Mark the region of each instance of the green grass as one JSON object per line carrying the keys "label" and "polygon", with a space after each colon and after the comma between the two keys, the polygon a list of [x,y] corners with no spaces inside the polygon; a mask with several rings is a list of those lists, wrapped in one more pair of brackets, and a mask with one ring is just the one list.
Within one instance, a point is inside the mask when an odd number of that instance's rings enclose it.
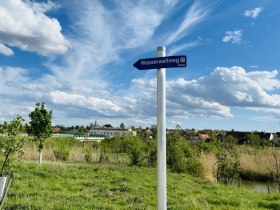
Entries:
{"label": "green grass", "polygon": [[[16,168],[15,173],[15,177],[4,203],[3,209],[55,209],[59,210],[68,209],[150,209],[156,209],[157,184],[156,181],[157,177],[155,168],[137,167],[122,165],[98,163],[91,164],[79,163],[72,163],[50,162],[39,165],[35,162],[21,162]],[[168,209],[180,210],[189,209],[261,209],[280,209],[280,194],[272,194],[256,193],[248,190],[244,190],[234,187],[229,187],[194,178],[186,174],[180,174],[168,172]]]}

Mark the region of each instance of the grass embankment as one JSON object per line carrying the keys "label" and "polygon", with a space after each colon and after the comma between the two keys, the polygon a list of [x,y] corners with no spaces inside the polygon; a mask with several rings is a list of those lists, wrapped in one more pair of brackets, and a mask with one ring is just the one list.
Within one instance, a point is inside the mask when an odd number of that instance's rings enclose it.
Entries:
{"label": "grass embankment", "polygon": [[[77,163],[46,162],[39,166],[36,162],[24,161],[16,166],[15,177],[5,201],[3,209],[60,209],[58,210],[69,209],[156,209],[156,168],[134,167],[121,164],[97,163],[88,164],[84,163]],[[224,186],[187,175],[168,172],[168,208],[177,210],[192,209],[274,209],[280,209],[280,194],[269,194],[257,193],[247,190],[240,189],[235,187]]]}

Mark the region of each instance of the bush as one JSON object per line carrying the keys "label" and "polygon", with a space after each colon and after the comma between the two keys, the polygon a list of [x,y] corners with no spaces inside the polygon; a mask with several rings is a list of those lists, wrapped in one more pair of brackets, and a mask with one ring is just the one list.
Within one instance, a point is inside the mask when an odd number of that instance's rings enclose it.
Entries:
{"label": "bush", "polygon": [[125,137],[122,143],[122,148],[124,148],[124,152],[125,152],[129,155],[130,161],[130,162],[132,165],[136,165],[143,161],[147,156],[145,156],[144,148],[144,144],[142,140],[137,137]]}
{"label": "bush", "polygon": [[69,156],[69,148],[64,145],[59,145],[58,147],[54,149],[54,155],[57,160],[66,161],[68,160]]}
{"label": "bush", "polygon": [[90,152],[87,152],[84,157],[85,157],[85,161],[88,163],[89,163],[93,162],[92,155]]}
{"label": "bush", "polygon": [[274,160],[274,169],[272,173],[273,177],[273,180],[276,182],[278,190],[279,194],[280,192],[280,163],[277,156],[276,152],[275,151],[272,155]]}
{"label": "bush", "polygon": [[133,148],[130,152],[129,156],[131,164],[133,165],[137,165],[141,160],[140,161],[141,154],[141,150],[138,148]]}
{"label": "bush", "polygon": [[99,145],[100,143],[96,141],[95,141],[93,142],[92,143],[92,147],[94,150],[98,150],[99,149]]}
{"label": "bush", "polygon": [[169,157],[169,165],[173,171],[180,173],[188,173],[197,176],[201,176],[202,174],[202,167],[200,163],[193,154],[192,150],[186,142],[177,142],[173,149],[172,157]]}
{"label": "bush", "polygon": [[102,163],[110,161],[109,160],[108,156],[104,153],[101,153],[99,157],[99,162]]}
{"label": "bush", "polygon": [[230,147],[237,144],[238,142],[238,138],[237,140],[234,136],[230,135],[228,136],[226,136],[223,140],[224,147],[225,145],[226,147],[229,146]]}
{"label": "bush", "polygon": [[180,140],[178,140],[177,136],[173,134],[172,134],[168,136],[167,141],[167,163],[170,168],[174,171],[180,173],[188,173],[192,175],[199,176],[203,175],[202,174],[202,166],[194,154],[194,152],[187,142]]}
{"label": "bush", "polygon": [[148,166],[153,167],[155,167],[157,164],[157,149],[155,148],[156,149],[152,149],[149,153],[147,163],[148,161]]}
{"label": "bush", "polygon": [[231,185],[234,179],[238,177],[240,172],[240,168],[239,153],[236,147],[227,147],[225,148],[221,148],[220,154],[219,152],[217,155],[217,164],[216,175],[217,181],[223,183],[227,185]]}
{"label": "bush", "polygon": [[201,141],[203,142],[200,142],[196,144],[195,143],[195,148],[198,154],[201,154],[202,152],[207,153],[214,153],[214,154],[218,153],[219,149],[219,143],[217,142],[208,142],[208,143]]}

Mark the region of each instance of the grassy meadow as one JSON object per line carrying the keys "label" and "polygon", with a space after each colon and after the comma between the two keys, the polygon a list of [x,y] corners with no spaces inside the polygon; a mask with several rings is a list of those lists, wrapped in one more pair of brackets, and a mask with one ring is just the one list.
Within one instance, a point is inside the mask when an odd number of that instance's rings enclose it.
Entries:
{"label": "grassy meadow", "polygon": [[[51,138],[46,141],[43,151],[43,165],[37,164],[37,145],[30,140],[24,147],[25,153],[14,169],[14,179],[3,205],[3,209],[93,209],[156,209],[157,187],[156,167],[148,167],[144,164],[139,166],[131,166],[127,154],[107,154],[108,158],[105,163],[100,163],[101,148],[95,143],[89,142],[80,143],[72,138]],[[203,167],[203,177],[194,177],[184,173],[176,173],[168,170],[168,209],[180,210],[191,209],[280,209],[280,194],[276,193],[266,194],[243,189],[233,186],[226,186],[216,183],[213,174],[213,167],[215,167],[216,157],[212,152],[202,152],[199,157]],[[245,147],[240,147],[241,151],[240,164],[244,174],[268,176],[273,168],[273,160],[270,153],[276,153],[274,148],[257,149]],[[67,160],[62,161],[58,159],[55,151],[68,151]]]}
{"label": "grassy meadow", "polygon": [[[156,169],[147,167],[129,166],[121,164],[103,163],[78,163],[46,162],[40,165],[33,161],[24,161],[17,165],[15,172],[15,177],[4,204],[3,209],[92,209],[156,209]],[[252,191],[222,185],[184,174],[173,173],[168,171],[168,209],[176,209],[180,210],[189,209],[280,209],[280,194],[272,194],[256,193]]]}

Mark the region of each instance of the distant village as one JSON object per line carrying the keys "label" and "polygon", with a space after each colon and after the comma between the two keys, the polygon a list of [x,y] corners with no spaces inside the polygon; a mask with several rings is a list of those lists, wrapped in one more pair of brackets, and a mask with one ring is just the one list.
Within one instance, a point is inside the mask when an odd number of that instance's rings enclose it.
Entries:
{"label": "distant village", "polygon": [[[137,128],[133,126],[126,128],[122,122],[119,127],[114,127],[110,124],[105,124],[101,127],[96,121],[87,126],[76,126],[66,127],[58,125],[53,127],[54,135],[70,136],[74,136],[78,140],[82,142],[85,141],[101,141],[107,138],[111,138],[117,136],[123,137],[126,136],[139,136],[145,139],[152,139],[156,138],[156,124],[145,128],[139,127]],[[228,131],[224,130],[216,130],[208,129],[198,130],[193,128],[191,129],[183,129],[178,125],[175,129],[167,129],[165,134],[170,134],[175,131],[179,133],[181,139],[191,142],[208,142],[214,140],[221,141],[228,136],[232,136],[236,139],[238,144],[246,144],[246,140],[249,134],[253,134],[258,136],[261,140],[274,143],[274,145],[280,145],[280,132],[274,132],[244,131],[238,131],[232,130]]]}

